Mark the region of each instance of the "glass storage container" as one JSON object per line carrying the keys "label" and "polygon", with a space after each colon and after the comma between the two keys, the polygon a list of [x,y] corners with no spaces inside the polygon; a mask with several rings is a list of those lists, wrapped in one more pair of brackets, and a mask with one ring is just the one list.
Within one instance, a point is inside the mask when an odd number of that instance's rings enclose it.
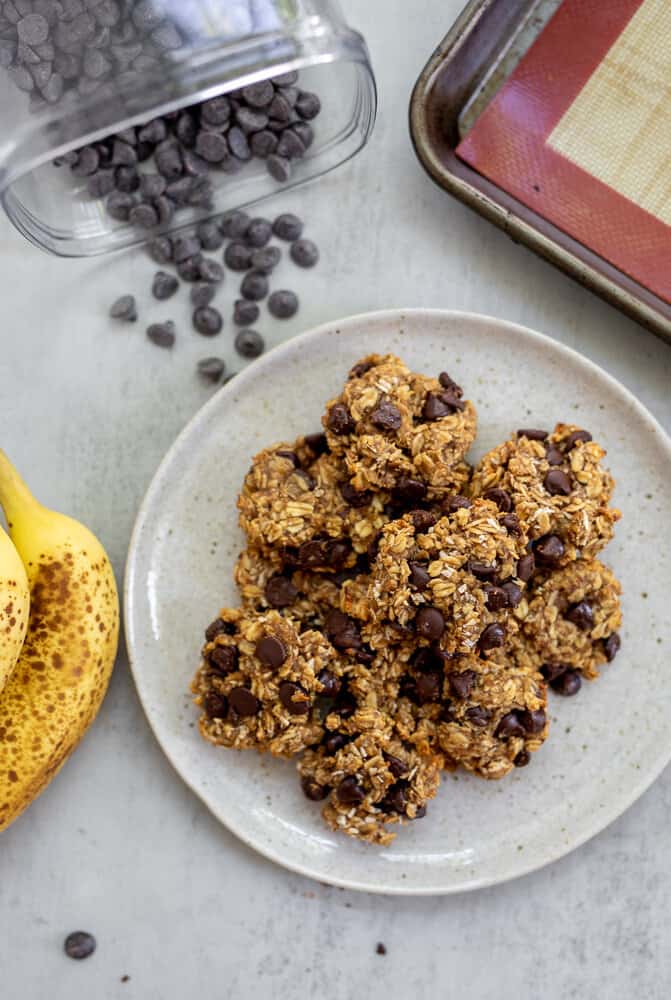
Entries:
{"label": "glass storage container", "polygon": [[[34,244],[63,257],[98,254],[125,247],[255,201],[324,173],[349,158],[364,145],[373,126],[376,108],[375,83],[364,38],[346,24],[337,0],[3,0],[0,4],[0,188],[4,208],[15,226]],[[72,153],[124,130],[172,113],[169,128],[174,128],[177,111],[298,70],[298,82],[285,77],[276,84],[292,101],[297,90],[317,93],[322,107],[317,117],[308,121],[314,137],[303,155],[290,160],[291,177],[280,181],[269,172],[267,159],[258,155],[245,162],[227,154],[225,161],[207,165],[212,189],[200,204],[187,204],[149,229],[111,217],[107,210],[108,190],[101,198],[91,194],[91,177],[72,174]],[[148,168],[142,162],[136,167],[140,174]],[[234,98],[231,114],[240,112]],[[271,120],[278,135],[282,126]],[[295,107],[290,116],[299,121]]]}

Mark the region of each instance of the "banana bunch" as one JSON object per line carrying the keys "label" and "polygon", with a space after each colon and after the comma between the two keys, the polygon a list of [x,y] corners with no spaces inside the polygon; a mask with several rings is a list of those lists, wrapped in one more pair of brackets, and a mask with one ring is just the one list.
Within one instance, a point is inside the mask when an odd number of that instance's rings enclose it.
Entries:
{"label": "banana bunch", "polygon": [[117,651],[119,627],[119,604],[113,572],[104,549],[90,531],[75,520],[45,508],[34,497],[0,449],[0,505],[6,514],[10,538],[0,529],[0,832],[16,819],[53,778],[93,721],[106,691]]}

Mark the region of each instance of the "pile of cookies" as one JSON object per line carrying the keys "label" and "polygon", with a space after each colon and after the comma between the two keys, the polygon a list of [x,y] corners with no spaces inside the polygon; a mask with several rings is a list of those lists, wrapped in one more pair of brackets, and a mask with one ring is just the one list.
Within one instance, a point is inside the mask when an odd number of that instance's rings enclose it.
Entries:
{"label": "pile of cookies", "polygon": [[596,556],[611,538],[620,512],[608,506],[615,483],[601,463],[605,453],[586,430],[560,423],[553,432],[522,428],[471,468],[465,460],[478,428],[475,408],[446,372],[434,378],[414,373],[397,357],[372,355],[355,364],[340,395],[326,405],[322,432],[270,447],[255,457],[239,498],[240,522],[248,541],[235,570],[242,606],[223,610],[207,629],[201,664],[193,682],[202,736],[215,745],[297,758],[302,791],[309,799],[323,802],[323,817],[332,829],[381,845],[392,842],[392,824],[422,818],[440,783],[441,772],[461,766],[484,778],[501,778],[514,767],[525,767],[548,735],[547,685],[562,695],[574,695],[619,650],[620,585]]}

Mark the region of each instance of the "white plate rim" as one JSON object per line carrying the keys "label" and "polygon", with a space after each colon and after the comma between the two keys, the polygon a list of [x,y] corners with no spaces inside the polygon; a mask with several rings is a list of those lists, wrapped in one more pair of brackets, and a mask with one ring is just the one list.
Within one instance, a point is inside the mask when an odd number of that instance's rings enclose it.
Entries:
{"label": "white plate rim", "polygon": [[236,392],[265,373],[282,356],[334,330],[372,322],[400,323],[409,318],[487,323],[542,346],[598,377],[624,398],[666,450],[671,463],[671,438],[659,422],[631,391],[607,371],[579,352],[547,335],[520,324],[488,315],[469,311],[416,307],[369,311],[331,320],[282,342],[236,376],[234,381],[222,386],[193,416],[176,437],[161,461],[141,501],[129,542],[123,584],[124,634],[131,673],[148,724],[164,754],[181,779],[227,829],[247,846],[273,863],[305,877],[341,888],[381,895],[410,896],[442,896],[459,894],[498,885],[533,873],[565,857],[602,832],[629,809],[653,784],[671,760],[671,737],[639,780],[630,784],[626,792],[609,807],[599,811],[579,834],[539,858],[524,859],[500,876],[495,875],[475,877],[470,882],[434,887],[392,886],[326,875],[317,868],[288,859],[268,845],[257,843],[240,824],[230,821],[182,772],[171,751],[169,744],[161,739],[143,694],[143,687],[134,657],[133,592],[137,575],[136,559],[153,498],[183,441],[195,431],[219,402],[222,393]]}

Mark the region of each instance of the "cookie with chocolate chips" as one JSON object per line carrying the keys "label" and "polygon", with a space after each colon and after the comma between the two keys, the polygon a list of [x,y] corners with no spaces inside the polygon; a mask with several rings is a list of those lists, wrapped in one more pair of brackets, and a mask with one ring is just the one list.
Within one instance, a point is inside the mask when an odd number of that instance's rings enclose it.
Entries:
{"label": "cookie with chocolate chips", "polygon": [[463,390],[444,372],[436,379],[413,373],[398,357],[391,355],[369,355],[355,365],[342,392],[327,404],[323,422],[330,449],[346,461],[353,487],[358,490],[390,490],[403,501],[417,505],[423,501],[442,497],[451,492],[461,492],[469,477],[465,456],[475,438],[477,419],[474,405],[463,397]]}
{"label": "cookie with chocolate chips", "polygon": [[592,559],[612,538],[614,526],[621,516],[619,511],[609,506],[614,486],[613,479],[601,462],[606,453],[592,438],[590,433],[573,425],[558,424],[552,433],[537,429],[521,429],[509,440],[486,454],[474,469],[470,490],[472,496],[494,500],[502,511],[514,513],[533,545],[533,553],[537,566],[553,569],[564,565],[577,558]]}

